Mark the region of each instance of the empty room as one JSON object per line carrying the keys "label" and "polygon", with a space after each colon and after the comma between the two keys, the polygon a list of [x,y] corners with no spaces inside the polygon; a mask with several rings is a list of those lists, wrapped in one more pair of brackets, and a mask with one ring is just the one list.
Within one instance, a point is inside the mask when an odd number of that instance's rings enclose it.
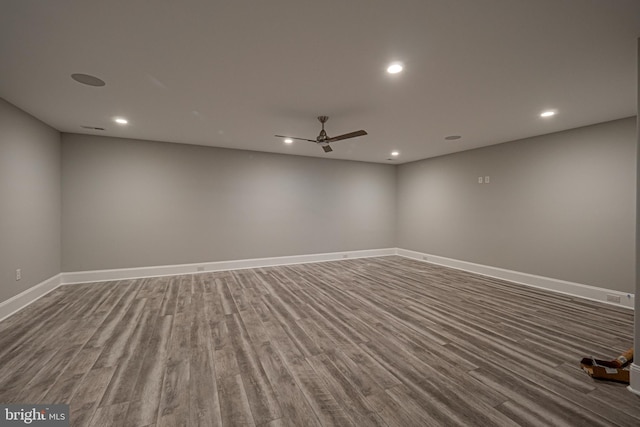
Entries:
{"label": "empty room", "polygon": [[269,1],[71,1],[3,0],[0,5],[0,426],[594,426],[640,426],[640,365],[632,357],[640,348],[640,321],[635,317],[638,282],[638,113],[640,2],[633,0]]}

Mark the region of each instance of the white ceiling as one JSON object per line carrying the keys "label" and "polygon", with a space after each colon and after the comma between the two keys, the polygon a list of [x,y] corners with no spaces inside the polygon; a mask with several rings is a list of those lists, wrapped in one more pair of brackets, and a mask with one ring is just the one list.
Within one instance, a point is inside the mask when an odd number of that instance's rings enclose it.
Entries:
{"label": "white ceiling", "polygon": [[[79,1],[2,0],[0,11],[0,96],[60,131],[166,141],[301,155],[387,163],[393,149],[401,152],[395,164],[636,115],[637,39],[640,35],[640,0],[287,0]],[[366,128],[370,135],[332,144],[334,151],[328,155],[312,143],[300,141],[287,147],[274,133],[314,139],[320,130],[317,115],[330,115],[326,128],[330,136]],[[82,85],[69,78],[72,73],[92,74],[107,82],[100,88]],[[403,61],[405,72],[389,76],[384,69],[392,60]],[[541,119],[538,113],[547,108],[558,109],[557,117]],[[116,116],[128,117],[130,124],[120,127],[111,120]],[[447,135],[463,135],[460,141],[444,141]],[[105,127],[105,131],[86,131],[82,126]]]}

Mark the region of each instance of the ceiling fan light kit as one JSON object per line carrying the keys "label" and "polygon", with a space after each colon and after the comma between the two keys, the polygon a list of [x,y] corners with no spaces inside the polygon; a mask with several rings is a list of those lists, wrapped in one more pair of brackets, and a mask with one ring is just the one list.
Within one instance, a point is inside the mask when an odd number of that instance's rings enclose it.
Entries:
{"label": "ceiling fan light kit", "polygon": [[318,116],[317,118],[322,125],[322,129],[316,139],[311,139],[295,137],[280,135],[275,135],[276,137],[288,139],[294,139],[306,141],[315,143],[321,145],[325,153],[333,152],[333,150],[329,144],[337,141],[363,136],[369,134],[364,130],[360,130],[340,135],[333,137],[329,137],[326,132],[324,128],[324,124],[328,121],[329,117],[327,116]]}

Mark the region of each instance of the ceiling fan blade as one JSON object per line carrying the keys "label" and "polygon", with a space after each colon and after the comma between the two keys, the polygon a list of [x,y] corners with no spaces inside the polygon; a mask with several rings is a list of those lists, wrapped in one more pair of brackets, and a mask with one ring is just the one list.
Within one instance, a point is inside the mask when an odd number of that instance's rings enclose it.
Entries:
{"label": "ceiling fan blade", "polygon": [[322,147],[325,153],[331,152],[333,151],[331,147],[328,145],[323,145]]}
{"label": "ceiling fan blade", "polygon": [[274,135],[275,137],[286,138],[294,139],[299,140],[307,141],[316,143],[317,141],[315,140],[302,138],[294,137],[279,135]]}
{"label": "ceiling fan blade", "polygon": [[326,142],[333,142],[346,139],[362,136],[367,135],[367,132],[363,130],[358,130],[360,131],[356,131],[349,133],[333,137],[327,139]]}

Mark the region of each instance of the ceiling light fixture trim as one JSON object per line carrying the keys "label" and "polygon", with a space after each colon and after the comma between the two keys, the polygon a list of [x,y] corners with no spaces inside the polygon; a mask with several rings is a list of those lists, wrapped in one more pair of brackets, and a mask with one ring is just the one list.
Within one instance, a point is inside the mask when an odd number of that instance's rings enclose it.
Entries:
{"label": "ceiling light fixture trim", "polygon": [[398,62],[392,62],[387,68],[387,72],[390,74],[397,74],[403,71],[404,67],[402,63]]}

